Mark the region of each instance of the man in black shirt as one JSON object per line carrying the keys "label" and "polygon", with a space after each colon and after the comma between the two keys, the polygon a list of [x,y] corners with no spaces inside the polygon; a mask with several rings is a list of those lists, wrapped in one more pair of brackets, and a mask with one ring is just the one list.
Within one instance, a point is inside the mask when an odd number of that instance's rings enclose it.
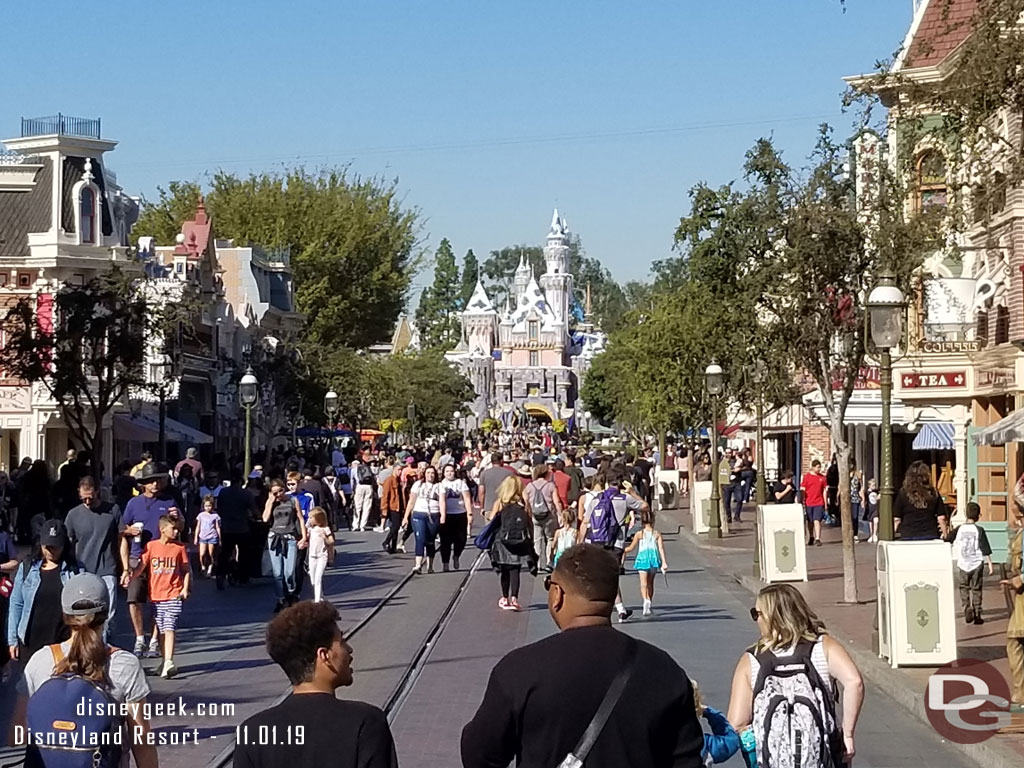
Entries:
{"label": "man in black shirt", "polygon": [[772,499],[773,503],[786,504],[796,503],[796,490],[794,487],[794,472],[791,470],[783,470],[780,480],[775,483],[773,487]]}
{"label": "man in black shirt", "polygon": [[331,603],[304,601],[282,611],[268,626],[267,649],[272,659],[284,670],[293,686],[292,694],[281,703],[249,718],[238,729],[238,738],[233,757],[233,768],[295,768],[299,766],[345,768],[397,768],[398,763],[392,736],[384,713],[377,707],[361,702],[338,700],[335,694],[337,688],[353,683],[351,648],[343,639],[337,624],[340,615]]}
{"label": "man in black shirt", "polygon": [[221,519],[221,546],[217,564],[217,589],[223,589],[226,577],[230,582],[248,583],[249,575],[245,567],[250,529],[250,523],[256,510],[252,495],[242,485],[242,471],[236,466],[230,470],[230,484],[226,487],[222,488],[217,498],[217,511]]}
{"label": "man in black shirt", "polygon": [[549,611],[561,632],[509,653],[494,667],[480,708],[462,732],[461,750],[464,768],[503,768],[513,762],[525,766],[557,766],[574,749],[599,707],[618,670],[635,654],[632,673],[617,703],[586,760],[587,768],[619,768],[623,766],[644,766],[648,768],[699,768],[704,736],[693,703],[693,688],[686,674],[667,653],[643,641],[633,639],[611,627],[611,615],[618,587],[619,565],[615,557],[601,546],[582,544],[563,552],[553,574],[546,579]]}

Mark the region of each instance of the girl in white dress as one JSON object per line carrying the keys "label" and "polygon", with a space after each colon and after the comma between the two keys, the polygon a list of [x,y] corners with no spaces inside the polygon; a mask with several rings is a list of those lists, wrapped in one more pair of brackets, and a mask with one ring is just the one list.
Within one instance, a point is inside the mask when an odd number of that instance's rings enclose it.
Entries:
{"label": "girl in white dress", "polygon": [[319,603],[322,599],[322,581],[327,565],[333,562],[335,539],[327,520],[325,509],[316,506],[309,514],[309,547],[308,562],[310,578],[314,592],[314,601]]}

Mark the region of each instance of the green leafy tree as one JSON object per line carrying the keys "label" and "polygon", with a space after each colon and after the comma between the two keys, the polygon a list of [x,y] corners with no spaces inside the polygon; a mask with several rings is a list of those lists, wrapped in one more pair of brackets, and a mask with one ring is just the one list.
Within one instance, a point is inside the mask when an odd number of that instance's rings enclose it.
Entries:
{"label": "green leafy tree", "polygon": [[446,434],[452,423],[452,414],[474,398],[474,394],[468,379],[444,359],[443,354],[436,350],[426,350],[419,353],[393,356],[383,360],[381,365],[379,397],[375,401],[374,406],[377,420],[403,418],[407,412],[407,407],[411,402],[416,408],[416,428],[419,435]]}
{"label": "green leafy tree", "polygon": [[459,309],[462,310],[466,307],[475,289],[477,281],[480,276],[480,266],[477,258],[472,249],[469,249],[465,255],[463,262],[461,281],[461,288],[459,298]]}
{"label": "green leafy tree", "polygon": [[104,431],[115,408],[122,403],[130,391],[143,389],[147,385],[145,367],[147,340],[163,330],[163,307],[139,287],[139,277],[115,267],[80,286],[66,285],[55,294],[50,312],[40,313],[34,297],[21,298],[7,313],[1,325],[6,341],[0,352],[0,363],[10,376],[43,386],[55,403],[70,433],[92,456],[92,474],[99,479],[104,447]]}
{"label": "green leafy tree", "polygon": [[446,239],[442,239],[435,253],[434,274],[433,283],[422,292],[416,314],[416,323],[420,333],[421,344],[426,348],[446,350],[452,349],[457,344],[460,332],[460,322],[459,318],[461,293],[463,288],[460,283],[459,272],[450,242]]}
{"label": "green leafy tree", "polygon": [[[307,339],[324,346],[343,345],[361,348],[386,339],[405,304],[420,254],[420,212],[403,208],[396,183],[353,175],[345,168],[324,169],[314,172],[296,168],[274,173],[255,173],[245,177],[218,171],[210,180],[206,204],[218,236],[290,251],[298,308],[308,316]],[[196,184],[172,184],[157,202],[145,204],[132,236],[152,235],[169,244],[183,221],[195,214]]]}

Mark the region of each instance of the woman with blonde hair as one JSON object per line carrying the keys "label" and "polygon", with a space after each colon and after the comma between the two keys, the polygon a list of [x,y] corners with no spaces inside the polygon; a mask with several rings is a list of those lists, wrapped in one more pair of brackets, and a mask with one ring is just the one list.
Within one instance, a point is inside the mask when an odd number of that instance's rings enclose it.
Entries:
{"label": "woman with blonde hair", "polygon": [[500,517],[500,525],[489,550],[492,565],[499,574],[502,592],[498,605],[502,610],[518,611],[520,607],[518,600],[521,567],[525,563],[531,571],[535,571],[537,562],[533,544],[532,527],[523,494],[522,484],[516,476],[510,475],[499,486],[494,504],[489,514],[491,518]]}
{"label": "woman with blonde hair", "polygon": [[[771,584],[761,590],[750,613],[760,632],[760,640],[739,659],[733,677],[728,719],[739,734],[751,728],[755,740],[759,764],[772,765],[780,753],[790,753],[796,749],[818,749],[818,761],[800,763],[830,768],[852,759],[855,753],[854,732],[863,702],[864,689],[860,671],[843,646],[826,633],[825,626],[810,608],[802,594],[790,584]],[[842,722],[838,716],[834,705],[836,682],[842,689]],[[802,730],[807,739],[792,743]],[[799,702],[808,700],[815,703],[814,709]],[[808,742],[814,739],[820,740],[816,746]]]}

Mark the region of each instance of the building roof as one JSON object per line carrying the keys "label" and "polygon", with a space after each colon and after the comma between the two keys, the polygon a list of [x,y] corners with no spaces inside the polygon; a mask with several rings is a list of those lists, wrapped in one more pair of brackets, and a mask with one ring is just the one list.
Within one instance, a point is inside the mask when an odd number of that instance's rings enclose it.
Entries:
{"label": "building roof", "polygon": [[967,38],[972,30],[972,21],[979,4],[979,0],[923,0],[923,4],[919,7],[899,61],[899,69],[910,69],[941,65]]}
{"label": "building roof", "polygon": [[468,302],[464,311],[469,314],[497,314],[480,280],[478,279],[475,289]]}
{"label": "building roof", "polygon": [[535,313],[541,323],[542,329],[547,329],[555,323],[555,316],[546,298],[535,277],[531,276],[530,280],[524,292],[519,299],[519,303],[512,310],[510,319],[514,326],[512,332],[523,332],[527,330],[526,323],[528,318]]}
{"label": "building roof", "polygon": [[182,227],[182,232],[185,236],[186,247],[196,255],[206,251],[210,243],[211,222],[208,218],[203,197],[200,196],[194,219],[183,222]]}
{"label": "building roof", "polygon": [[36,173],[34,185],[27,191],[0,191],[0,258],[13,257],[21,258],[29,255],[28,233],[46,232],[50,229],[53,174],[52,161],[48,158],[41,158],[38,164],[42,166]]}

